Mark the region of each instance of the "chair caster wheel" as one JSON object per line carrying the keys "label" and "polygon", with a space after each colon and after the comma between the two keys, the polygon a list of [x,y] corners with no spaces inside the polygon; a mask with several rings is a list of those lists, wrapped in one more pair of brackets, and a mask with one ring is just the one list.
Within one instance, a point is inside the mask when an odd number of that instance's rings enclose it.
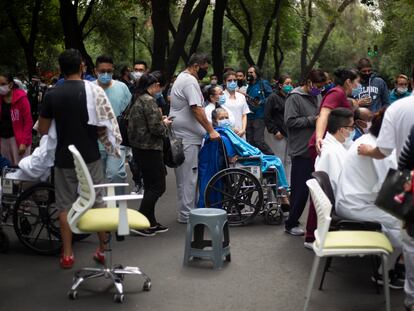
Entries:
{"label": "chair caster wheel", "polygon": [[150,291],[152,286],[151,282],[150,281],[146,281],[143,286],[143,291]]}
{"label": "chair caster wheel", "polygon": [[72,300],[76,300],[78,298],[78,294],[76,290],[71,291],[73,290],[69,291],[68,294],[68,298]]}
{"label": "chair caster wheel", "polygon": [[119,303],[123,303],[124,301],[124,294],[115,294],[114,297],[114,302]]}

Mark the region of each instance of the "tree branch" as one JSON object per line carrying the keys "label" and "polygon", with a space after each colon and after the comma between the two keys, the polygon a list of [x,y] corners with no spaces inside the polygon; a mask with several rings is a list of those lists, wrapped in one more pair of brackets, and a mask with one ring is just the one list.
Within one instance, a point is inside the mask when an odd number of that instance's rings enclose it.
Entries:
{"label": "tree branch", "polygon": [[82,33],[87,22],[92,14],[94,5],[95,5],[96,0],[91,0],[89,3],[85,13],[79,25],[81,31]]}
{"label": "tree branch", "polygon": [[82,38],[84,41],[97,26],[96,24],[94,25],[92,25],[86,33],[82,34]]}

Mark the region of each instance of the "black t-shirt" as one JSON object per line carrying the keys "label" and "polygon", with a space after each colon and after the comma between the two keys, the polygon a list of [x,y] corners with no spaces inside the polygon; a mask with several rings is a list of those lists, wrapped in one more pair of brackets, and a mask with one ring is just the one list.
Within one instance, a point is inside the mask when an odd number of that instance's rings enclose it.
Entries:
{"label": "black t-shirt", "polygon": [[0,137],[5,139],[10,138],[14,136],[14,133],[12,125],[11,112],[11,104],[4,101],[3,100],[1,109],[0,130]]}
{"label": "black t-shirt", "polygon": [[80,80],[66,80],[61,84],[51,89],[46,93],[40,114],[43,118],[54,119],[56,124],[57,137],[58,141],[55,156],[55,166],[61,168],[73,168],[74,164],[72,155],[68,148],[72,143],[79,151],[87,164],[101,159],[98,147],[98,142],[97,127],[93,126],[87,124],[89,118],[88,117],[85,87],[84,82]]}

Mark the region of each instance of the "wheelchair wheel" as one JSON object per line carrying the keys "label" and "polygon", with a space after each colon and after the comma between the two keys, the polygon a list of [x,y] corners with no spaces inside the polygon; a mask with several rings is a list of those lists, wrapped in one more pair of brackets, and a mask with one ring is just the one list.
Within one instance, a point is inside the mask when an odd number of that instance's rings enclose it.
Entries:
{"label": "wheelchair wheel", "polygon": [[252,174],[246,170],[235,168],[229,168],[221,171],[214,175],[207,184],[204,196],[205,200],[205,206],[211,208],[222,208],[226,210],[228,215],[228,221],[230,225],[240,225],[250,222],[260,210],[263,204],[263,191],[259,180]]}
{"label": "wheelchair wheel", "polygon": [[283,211],[278,207],[273,207],[264,212],[264,217],[266,224],[271,225],[280,225],[283,221]]}
{"label": "wheelchair wheel", "polygon": [[18,238],[25,246],[38,253],[47,255],[56,254],[60,252],[62,246],[59,227],[58,212],[55,206],[55,194],[53,185],[45,182],[39,183],[27,189],[19,195],[14,207],[13,218],[14,229]]}

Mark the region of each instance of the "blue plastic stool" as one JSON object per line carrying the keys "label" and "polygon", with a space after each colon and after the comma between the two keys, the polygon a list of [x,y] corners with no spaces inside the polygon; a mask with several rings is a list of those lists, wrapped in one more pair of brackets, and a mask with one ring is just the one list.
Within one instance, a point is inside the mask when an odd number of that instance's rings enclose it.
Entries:
{"label": "blue plastic stool", "polygon": [[[188,265],[191,258],[206,258],[212,260],[214,269],[221,269],[223,265],[223,258],[230,263],[231,260],[229,238],[229,232],[227,218],[227,213],[225,210],[212,208],[199,208],[190,211],[186,234],[186,241],[183,265]],[[211,240],[204,240],[204,230],[205,226],[209,229],[211,234]],[[211,249],[203,249],[207,247],[211,247]]]}

